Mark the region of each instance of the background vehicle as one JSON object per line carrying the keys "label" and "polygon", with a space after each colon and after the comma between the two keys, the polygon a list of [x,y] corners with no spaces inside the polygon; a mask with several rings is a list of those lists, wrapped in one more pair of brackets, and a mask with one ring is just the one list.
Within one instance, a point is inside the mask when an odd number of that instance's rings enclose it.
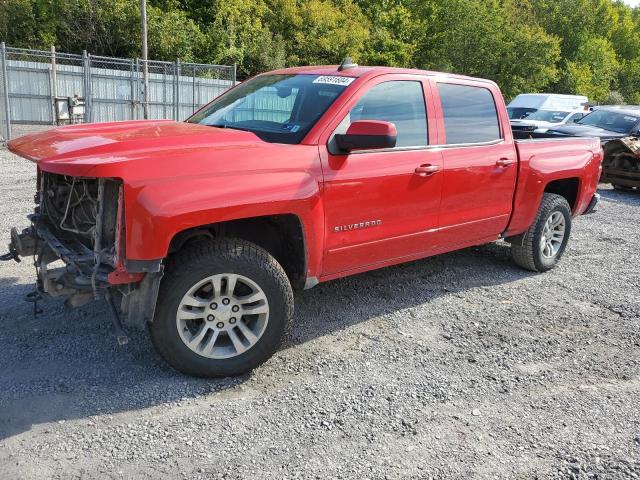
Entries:
{"label": "background vehicle", "polygon": [[640,110],[630,108],[626,109],[622,108],[609,108],[601,107],[593,111],[576,122],[549,129],[547,133],[554,136],[584,136],[600,138],[602,142],[618,138],[622,138],[633,135],[637,135],[640,129]]}
{"label": "background vehicle", "polygon": [[507,109],[510,119],[514,120],[526,118],[531,114],[538,110],[559,111],[571,111],[583,108],[588,104],[588,99],[586,96],[572,95],[539,93],[541,94],[521,94],[517,96],[508,104]]}
{"label": "background vehicle", "polygon": [[530,114],[525,119],[515,119],[510,121],[512,129],[525,132],[545,132],[550,128],[556,127],[565,124],[571,124],[583,118],[588,112],[583,107],[576,110],[538,110]]}
{"label": "background vehicle", "polygon": [[[224,376],[246,372],[273,355],[293,315],[293,288],[311,288],[319,282],[505,238],[510,243],[515,263],[537,273],[553,268],[564,253],[570,234],[573,216],[594,211],[602,152],[598,139],[533,140],[514,142],[501,92],[494,82],[461,76],[406,69],[358,67],[347,62],[339,67],[306,67],[281,70],[251,78],[209,104],[184,123],[169,121],[146,121],[70,126],[11,140],[10,150],[38,164],[37,205],[28,229],[12,232],[11,255],[36,257],[39,292],[54,296],[67,296],[71,306],[104,297],[113,306],[115,325],[120,330],[114,298],[131,322],[149,322],[152,340],[161,355],[178,370],[197,376]],[[61,258],[66,267],[51,268]]]}
{"label": "background vehicle", "polygon": [[597,106],[590,113],[574,123],[561,125],[549,129],[545,132],[538,130],[529,132],[522,130],[514,129],[514,135],[518,138],[556,138],[560,136],[579,136],[599,138],[604,149],[604,156],[602,164],[603,170],[601,181],[611,183],[616,189],[623,190],[635,189],[640,187],[640,165],[638,137],[640,133],[640,107],[634,106]]}

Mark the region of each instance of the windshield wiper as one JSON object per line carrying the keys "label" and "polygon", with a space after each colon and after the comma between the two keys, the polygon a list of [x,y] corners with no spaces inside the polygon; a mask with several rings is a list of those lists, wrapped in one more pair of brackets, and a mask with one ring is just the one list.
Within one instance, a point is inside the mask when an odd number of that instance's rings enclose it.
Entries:
{"label": "windshield wiper", "polygon": [[252,132],[252,130],[245,128],[232,125],[228,124],[207,124],[207,126],[228,129],[232,129],[244,131]]}

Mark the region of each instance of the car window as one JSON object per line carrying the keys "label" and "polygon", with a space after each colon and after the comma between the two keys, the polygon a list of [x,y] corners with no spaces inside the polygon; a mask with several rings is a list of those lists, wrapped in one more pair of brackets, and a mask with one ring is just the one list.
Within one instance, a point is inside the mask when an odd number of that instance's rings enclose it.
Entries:
{"label": "car window", "polygon": [[493,96],[487,88],[443,83],[437,83],[443,111],[446,135],[446,144],[458,144],[479,143],[497,140],[501,138],[497,112]]}
{"label": "car window", "polygon": [[640,120],[639,116],[630,115],[625,112],[612,111],[606,110],[595,110],[577,122],[579,124],[593,126],[619,133],[631,133],[634,129]]}
{"label": "car window", "polygon": [[396,148],[426,146],[428,142],[428,134],[425,101],[421,82],[415,81],[389,81],[375,86],[365,93],[355,106],[351,110],[338,128],[335,133],[344,133],[352,122],[360,120],[377,120],[390,122],[395,125],[397,132]]}
{"label": "car window", "polygon": [[566,123],[573,123],[580,119],[584,117],[584,113],[576,113],[572,115],[567,119]]}
{"label": "car window", "polygon": [[554,123],[558,123],[563,121],[569,114],[570,112],[566,111],[556,110],[538,110],[527,117],[528,120],[536,120]]}

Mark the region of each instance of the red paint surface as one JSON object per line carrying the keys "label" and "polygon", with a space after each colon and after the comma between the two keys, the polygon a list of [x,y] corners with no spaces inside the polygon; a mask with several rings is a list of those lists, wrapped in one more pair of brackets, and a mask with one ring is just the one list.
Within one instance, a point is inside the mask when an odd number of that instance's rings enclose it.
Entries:
{"label": "red paint surface", "polygon": [[[120,178],[124,183],[126,252],[127,259],[144,260],[166,257],[171,238],[186,229],[228,220],[275,214],[295,214],[302,222],[306,242],[308,275],[325,280],[490,241],[502,234],[513,235],[524,232],[533,220],[546,185],[556,179],[579,178],[579,193],[573,214],[582,214],[594,194],[600,171],[600,145],[596,139],[582,138],[514,143],[504,103],[496,84],[487,81],[415,70],[361,67],[338,73],[334,67],[311,67],[285,70],[289,72],[357,76],[299,145],[267,144],[252,133],[170,121],[138,121],[68,126],[22,137],[9,142],[10,150],[37,163],[43,171],[78,176]],[[422,82],[428,115],[429,147],[411,150],[375,151],[333,156],[326,145],[336,127],[365,91],[379,82],[404,79]],[[502,140],[494,145],[446,147],[444,124],[435,82],[443,80],[487,87],[494,94],[502,128]]]}
{"label": "red paint surface", "polygon": [[397,136],[396,126],[391,123],[382,121],[370,120],[361,120],[351,124],[347,130],[347,135],[365,135],[388,136]]}

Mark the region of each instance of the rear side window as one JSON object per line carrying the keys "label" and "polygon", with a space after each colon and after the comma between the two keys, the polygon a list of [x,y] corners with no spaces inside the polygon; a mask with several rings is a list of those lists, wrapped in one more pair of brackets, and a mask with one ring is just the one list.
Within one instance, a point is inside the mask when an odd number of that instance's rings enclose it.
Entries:
{"label": "rear side window", "polygon": [[391,122],[396,126],[397,132],[396,148],[407,147],[426,146],[428,142],[426,112],[422,84],[416,81],[390,81],[373,86],[351,110],[349,116],[349,123],[359,120],[377,120]]}
{"label": "rear side window", "polygon": [[440,95],[444,118],[447,144],[463,144],[488,142],[500,139],[500,131],[496,106],[491,92],[486,88],[452,84],[438,83],[438,90]]}

